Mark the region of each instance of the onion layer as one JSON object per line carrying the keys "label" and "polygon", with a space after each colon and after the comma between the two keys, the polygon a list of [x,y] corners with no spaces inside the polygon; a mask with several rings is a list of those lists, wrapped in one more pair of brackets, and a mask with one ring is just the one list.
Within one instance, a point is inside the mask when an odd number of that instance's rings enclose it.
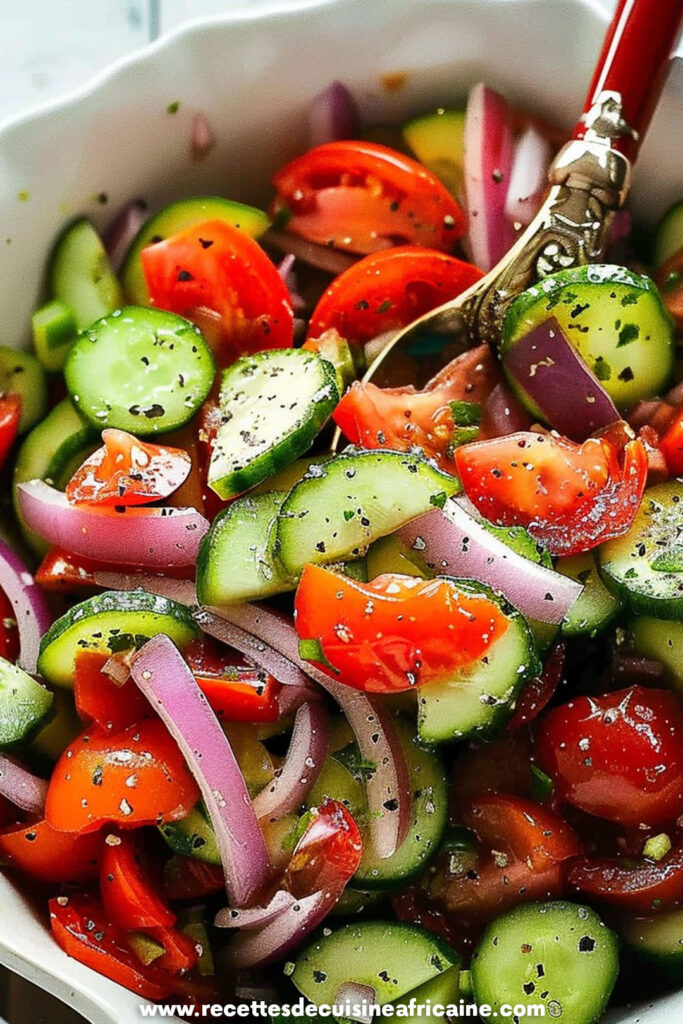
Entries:
{"label": "onion layer", "polygon": [[4,754],[0,753],[0,794],[16,806],[28,813],[42,816],[44,812],[45,801],[48,787],[48,783],[32,774],[13,759]]}
{"label": "onion layer", "polygon": [[329,751],[330,724],[327,709],[320,700],[303,703],[297,710],[288,752],[285,761],[273,782],[260,791],[254,799],[254,809],[259,819],[267,818],[274,822],[287,814],[299,810],[320,774]]}
{"label": "onion layer", "polygon": [[36,584],[32,575],[18,556],[0,539],[0,587],[9,600],[13,608],[17,624],[20,648],[17,664],[30,675],[36,671],[40,640],[51,624],[52,616],[43,592]]}
{"label": "onion layer", "polygon": [[334,81],[312,101],[308,114],[309,134],[309,144],[311,148],[328,142],[355,138],[359,127],[358,109],[352,96],[347,88],[340,81]]}
{"label": "onion layer", "polygon": [[527,226],[539,210],[548,186],[547,174],[551,158],[551,144],[534,126],[528,126],[515,145],[508,190],[505,203],[505,213],[512,222]]}

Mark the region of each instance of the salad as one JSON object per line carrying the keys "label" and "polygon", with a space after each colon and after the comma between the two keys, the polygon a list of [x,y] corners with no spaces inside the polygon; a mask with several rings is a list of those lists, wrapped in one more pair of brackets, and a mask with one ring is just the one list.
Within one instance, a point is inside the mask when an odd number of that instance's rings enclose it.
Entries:
{"label": "salad", "polygon": [[[192,196],[151,214],[140,201],[129,204],[102,238],[86,218],[67,225],[48,256],[46,301],[32,316],[33,353],[0,348],[0,451],[8,493],[0,563],[0,865],[31,893],[64,952],[147,999],[195,1006],[261,995],[271,1004],[384,1005],[445,1020],[445,1006],[540,1007],[569,1024],[593,1024],[607,1007],[683,984],[683,392],[675,337],[683,328],[683,202],[669,211],[651,238],[618,213],[605,263],[564,270],[540,281],[509,303],[498,349],[455,347],[432,335],[401,349],[399,382],[363,375],[401,327],[470,288],[500,259],[540,207],[558,134],[483,84],[472,87],[465,110],[437,110],[397,127],[362,125],[348,89],[336,82],[310,108],[310,149],[277,170],[267,211],[218,196]],[[211,142],[210,125],[197,126],[198,157]]]}

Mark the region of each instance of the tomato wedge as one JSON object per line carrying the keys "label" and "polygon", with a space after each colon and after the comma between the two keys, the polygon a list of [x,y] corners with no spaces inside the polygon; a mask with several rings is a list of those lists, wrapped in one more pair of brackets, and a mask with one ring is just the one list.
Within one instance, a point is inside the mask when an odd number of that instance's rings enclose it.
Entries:
{"label": "tomato wedge", "polygon": [[145,929],[147,933],[165,949],[164,954],[155,961],[155,966],[174,974],[181,972],[185,973],[193,969],[199,961],[199,952],[196,942],[175,927],[155,927]]}
{"label": "tomato wedge", "polygon": [[311,658],[323,671],[349,686],[369,692],[391,693],[410,689],[440,679],[479,658],[507,629],[507,620],[497,605],[486,596],[467,592],[448,579],[424,580],[397,574],[382,575],[368,583],[360,583],[309,563],[304,569],[295,599],[297,633],[304,643],[313,639]]}
{"label": "tomato wedge", "polygon": [[[482,345],[459,356],[450,363],[421,391],[411,386],[398,388],[381,388],[370,382],[353,384],[343,397],[333,413],[333,418],[349,441],[366,449],[383,448],[405,451],[418,447],[443,470],[455,473],[454,453],[456,437],[456,427],[451,402],[469,402],[482,407],[501,377],[488,345]],[[487,436],[490,427],[484,414],[480,428],[480,436]]]}
{"label": "tomato wedge", "polygon": [[313,339],[333,328],[350,343],[366,342],[387,331],[402,327],[464,291],[482,277],[482,272],[475,266],[438,251],[411,246],[390,249],[366,256],[337,277],[322,295],[309,321],[308,337]]}
{"label": "tomato wedge", "polygon": [[582,848],[577,836],[567,823],[551,810],[523,797],[495,794],[486,794],[477,798],[463,816],[464,822],[477,833],[480,841],[491,850],[501,847],[514,858],[527,864],[531,871],[542,871],[581,854]]}
{"label": "tomato wedge", "polygon": [[103,846],[101,833],[81,835],[56,830],[47,821],[43,820],[29,825],[25,823],[7,828],[0,832],[0,861],[13,867],[27,876],[48,883],[63,883],[88,881],[98,876],[98,866]]}
{"label": "tomato wedge", "polygon": [[110,737],[95,726],[70,743],[56,764],[49,786],[46,803],[46,819],[56,829],[73,832],[90,832],[110,821],[128,828],[145,824],[156,825],[186,817],[199,798],[199,790],[176,744],[160,720],[150,718]]}
{"label": "tomato wedge", "polygon": [[466,495],[486,518],[501,525],[523,525],[553,554],[569,555],[589,550],[606,540],[620,536],[628,530],[638,510],[647,479],[647,454],[640,439],[625,443],[621,465],[616,447],[604,439],[589,439],[581,445],[554,434],[520,433],[464,445],[455,451],[455,461]]}
{"label": "tomato wedge", "polygon": [[86,722],[93,722],[104,732],[111,735],[117,733],[146,718],[151,718],[153,713],[148,701],[130,679],[120,686],[101,671],[109,659],[108,655],[95,651],[80,651],[76,654],[74,676],[74,694],[76,707],[79,714]]}
{"label": "tomato wedge", "polygon": [[252,664],[245,664],[245,658],[226,648],[222,650],[208,638],[191,641],[186,652],[186,658],[199,686],[217,716],[227,721],[253,723],[276,722],[280,713],[277,697],[282,687],[272,676]]}
{"label": "tomato wedge", "polygon": [[[91,590],[97,587],[95,573],[116,571],[117,567],[108,562],[98,562],[82,556],[71,553],[62,548],[54,547],[48,551],[35,574],[35,580],[44,589],[57,593],[72,594],[85,590]],[[166,576],[182,579],[193,579],[195,574],[195,566],[170,566],[164,570]],[[120,570],[126,573],[135,573],[136,567],[126,565]],[[139,566],[141,572],[148,573],[148,568]]]}
{"label": "tomato wedge", "polygon": [[19,395],[12,394],[8,395],[0,395],[0,467],[1,469],[17,436],[21,411],[21,399]]}
{"label": "tomato wedge", "polygon": [[108,832],[105,839],[100,872],[100,890],[104,908],[110,920],[119,927],[132,930],[171,927],[175,922],[177,917],[156,892],[152,880],[147,877],[142,865],[141,846],[136,833],[122,833]]}
{"label": "tomato wedge", "polygon": [[287,217],[287,229],[314,242],[357,253],[366,254],[398,245],[415,244],[450,252],[465,229],[465,218],[456,201],[441,182],[423,166],[407,156],[380,144],[363,141],[339,141],[320,145],[284,166],[273,179],[277,194],[273,206],[274,216]]}
{"label": "tomato wedge", "polygon": [[276,268],[256,241],[238,229],[217,219],[193,226],[142,250],[141,260],[152,305],[184,316],[198,325],[212,348],[220,366],[228,365],[241,355],[270,348],[291,347],[293,340],[293,311],[289,293]]}
{"label": "tomato wedge", "polygon": [[659,447],[665,459],[667,468],[670,474],[674,476],[683,475],[683,407],[676,411],[675,417],[659,442]]}
{"label": "tomato wedge", "polygon": [[312,810],[306,830],[299,840],[294,850],[283,879],[283,886],[299,898],[324,890],[341,893],[347,883],[357,871],[362,857],[362,839],[357,824],[347,809],[341,802],[327,798],[319,807]]}
{"label": "tomato wedge", "polygon": [[173,855],[166,862],[164,870],[163,893],[168,900],[175,901],[198,900],[225,890],[225,879],[222,867],[198,860],[196,858]]}
{"label": "tomato wedge", "polygon": [[103,446],[90,455],[76,471],[66,486],[66,496],[70,502],[110,506],[135,506],[167,498],[183,483],[191,469],[190,456],[183,450],[143,442],[124,430],[109,428],[102,432]]}
{"label": "tomato wedge", "polygon": [[582,859],[571,866],[568,877],[570,885],[579,893],[637,914],[648,914],[655,910],[666,910],[683,903],[683,843],[658,861],[642,860],[634,865],[619,857],[596,860]]}

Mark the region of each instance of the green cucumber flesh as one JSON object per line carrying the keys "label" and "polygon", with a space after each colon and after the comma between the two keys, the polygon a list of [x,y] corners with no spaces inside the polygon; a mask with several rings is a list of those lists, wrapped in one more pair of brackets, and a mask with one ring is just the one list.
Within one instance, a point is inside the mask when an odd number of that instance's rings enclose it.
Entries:
{"label": "green cucumber flesh", "polygon": [[628,919],[620,926],[620,936],[627,952],[641,969],[661,980],[677,985],[683,984],[683,908],[678,908],[667,912],[640,919]]}
{"label": "green cucumber flesh", "polygon": [[660,619],[645,615],[636,615],[629,624],[629,633],[633,641],[636,652],[641,656],[659,661],[664,667],[668,682],[683,694],[683,622]]}
{"label": "green cucumber flesh", "polygon": [[564,636],[571,637],[585,635],[595,637],[611,623],[621,608],[621,601],[606,588],[600,576],[594,552],[585,552],[579,554],[559,559],[554,567],[556,571],[581,583],[584,589],[570,608],[563,620],[561,628]]}
{"label": "green cucumber flesh", "polygon": [[129,306],[117,311],[93,324],[71,347],[65,366],[65,380],[73,401],[89,422],[99,429],[114,427],[142,436],[173,430],[188,423],[210,392],[215,374],[214,359],[198,328],[182,318],[166,311]]}
{"label": "green cucumber flesh", "polygon": [[24,434],[43,418],[47,410],[48,402],[47,383],[44,369],[35,356],[29,353],[0,345],[0,395],[17,394],[21,399],[21,410],[18,431],[20,435]]}
{"label": "green cucumber flesh", "polygon": [[654,245],[654,263],[656,267],[660,267],[677,252],[683,247],[683,200],[671,207],[665,214],[657,228]]}
{"label": "green cucumber flesh", "polygon": [[434,574],[424,571],[411,557],[413,550],[396,535],[392,534],[381,538],[370,545],[366,556],[368,576],[371,580],[381,575],[389,573],[396,573],[418,577],[427,578]]}
{"label": "green cucumber flesh", "polygon": [[600,546],[598,553],[601,574],[608,587],[623,598],[634,611],[660,618],[683,620],[683,478],[659,484],[646,490],[630,530],[625,534]]}
{"label": "green cucumber flesh", "polygon": [[171,600],[140,591],[101,593],[76,605],[54,622],[41,640],[38,670],[48,682],[56,686],[72,687],[75,657],[79,651],[86,650],[110,653],[139,646],[157,633],[164,633],[182,650],[199,631],[188,608]]}
{"label": "green cucumber flesh", "polygon": [[0,657],[0,749],[27,741],[38,732],[41,727],[52,714],[53,694],[20,668]]}
{"label": "green cucumber flesh", "polygon": [[102,240],[93,226],[87,219],[82,218],[69,225],[56,242],[52,253],[49,274],[50,286],[53,297],[61,301],[72,313],[78,329],[83,329],[120,307],[123,301],[121,289],[109,262]]}
{"label": "green cucumber flesh", "polygon": [[269,492],[256,495],[245,495],[216,517],[209,531],[201,542],[197,566],[197,592],[200,603],[219,607],[227,604],[261,599],[293,588],[294,583],[281,566],[276,553],[277,515],[286,495],[281,492]]}
{"label": "green cucumber flesh", "polygon": [[384,450],[347,450],[321,466],[312,467],[301,481],[292,490],[283,504],[278,523],[280,557],[287,570],[298,576],[307,563],[323,564],[363,556],[372,542],[393,532],[408,521],[444,502],[447,497],[458,492],[461,487],[457,479],[436,469],[434,465],[416,455]]}
{"label": "green cucumber flesh", "polygon": [[401,999],[458,964],[458,955],[436,936],[414,925],[383,921],[362,921],[348,925],[323,936],[297,955],[291,979],[296,988],[315,1005],[334,1005],[339,992],[349,983],[366,986],[375,990],[377,1004],[381,1005]]}
{"label": "green cucumber flesh", "polygon": [[159,830],[169,847],[173,852],[182,856],[194,858],[218,866],[222,863],[214,831],[201,806],[198,803],[186,817],[180,820],[168,822],[159,826]]}
{"label": "green cucumber flesh", "polygon": [[455,197],[464,197],[464,180],[463,176],[465,111],[440,108],[433,112],[416,118],[404,124],[402,131],[403,139],[416,159],[436,175]]}
{"label": "green cucumber flesh", "polygon": [[457,964],[415,989],[405,996],[396,1000],[393,1005],[397,1007],[406,1007],[410,1011],[405,1016],[414,1018],[416,1014],[416,1007],[428,1007],[430,1011],[426,1016],[426,1021],[437,1022],[451,1021],[453,1017],[447,1017],[445,1013],[436,1013],[434,1008],[438,1006],[445,1008],[451,1005],[457,1005],[460,998],[460,985],[461,971]]}
{"label": "green cucumber flesh", "polygon": [[147,220],[132,242],[121,270],[121,279],[126,301],[132,304],[145,305],[149,304],[149,295],[140,259],[140,253],[147,245],[158,243],[183,230],[209,220],[221,220],[231,226],[239,228],[252,237],[257,238],[269,228],[270,220],[264,212],[253,207],[216,196],[199,196],[188,198],[172,203]]}
{"label": "green cucumber flesh", "polygon": [[42,366],[49,372],[57,372],[63,368],[69,348],[80,332],[72,310],[57,298],[50,301],[35,311],[32,317],[32,329],[35,353]]}
{"label": "green cucumber flesh", "polygon": [[[602,384],[620,410],[630,409],[638,400],[651,398],[665,390],[673,372],[675,353],[672,322],[652,281],[625,268],[608,265],[589,265],[570,269],[544,279],[518,296],[509,307],[503,323],[502,350],[503,354],[528,332],[550,317],[555,318],[571,343]],[[521,401],[528,405],[528,399],[514,382],[510,381]],[[539,411],[535,407],[530,410],[536,416]]]}
{"label": "green cucumber flesh", "polygon": [[250,493],[255,494],[277,491],[287,493],[304,477],[311,466],[320,465],[330,460],[333,456],[327,453],[314,456],[308,456],[297,459],[285,466],[273,475],[254,487]]}
{"label": "green cucumber flesh", "polygon": [[223,372],[220,395],[222,422],[212,446],[207,483],[219,497],[226,499],[237,495],[266,479],[306,452],[332,412],[339,399],[334,367],[315,353],[300,349],[273,349],[240,358]]}
{"label": "green cucumber flesh", "polygon": [[560,1018],[564,1024],[595,1024],[605,1009],[619,971],[618,946],[616,936],[600,919],[595,912],[587,907],[559,901],[521,905],[495,919],[486,929],[472,957],[471,972],[475,1003],[491,1005],[495,1018],[503,1004],[544,1004],[548,1017]]}
{"label": "green cucumber flesh", "polygon": [[32,740],[29,748],[32,753],[45,760],[52,763],[56,761],[65,749],[83,730],[83,724],[77,712],[72,691],[61,689],[56,689],[53,694],[53,717],[43,725]]}
{"label": "green cucumber flesh", "polygon": [[485,593],[500,604],[508,619],[508,628],[480,659],[444,680],[434,681],[418,689],[418,735],[425,744],[437,744],[475,735],[488,735],[496,731],[510,715],[514,709],[516,698],[524,682],[539,671],[540,666],[533,636],[524,618],[507,604],[499,601],[490,591],[471,582],[455,580],[456,585],[466,593]]}

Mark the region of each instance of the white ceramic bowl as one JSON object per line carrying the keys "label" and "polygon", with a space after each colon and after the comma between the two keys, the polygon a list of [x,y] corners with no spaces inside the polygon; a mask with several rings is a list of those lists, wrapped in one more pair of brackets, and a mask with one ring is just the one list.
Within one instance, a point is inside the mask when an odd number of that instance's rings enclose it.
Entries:
{"label": "white ceramic bowl", "polygon": [[[27,324],[40,294],[45,256],[58,229],[79,212],[102,224],[129,199],[142,196],[154,207],[191,193],[216,192],[248,201],[265,201],[271,172],[305,145],[304,114],[311,97],[337,77],[351,84],[368,121],[398,120],[427,108],[461,102],[469,85],[480,78],[504,91],[512,101],[554,118],[569,128],[579,113],[607,20],[598,0],[293,0],[286,10],[250,7],[184,28],[132,58],[120,62],[82,90],[35,113],[0,126],[0,304],[3,342],[23,347],[28,341]],[[67,957],[55,946],[41,919],[7,879],[0,874],[0,961],[65,1000],[96,1024],[126,1024],[139,1019],[138,998]],[[636,170],[633,204],[650,223],[683,193],[680,146],[683,117],[683,61],[674,68]],[[669,1024],[683,1016],[683,995],[671,995],[650,1006],[609,1014],[612,1023]],[[189,146],[192,115],[202,109],[216,129],[219,144],[202,162],[192,161]],[[404,71],[405,85],[392,93],[381,85],[384,74]],[[172,102],[179,101],[177,114],[166,113]]]}

